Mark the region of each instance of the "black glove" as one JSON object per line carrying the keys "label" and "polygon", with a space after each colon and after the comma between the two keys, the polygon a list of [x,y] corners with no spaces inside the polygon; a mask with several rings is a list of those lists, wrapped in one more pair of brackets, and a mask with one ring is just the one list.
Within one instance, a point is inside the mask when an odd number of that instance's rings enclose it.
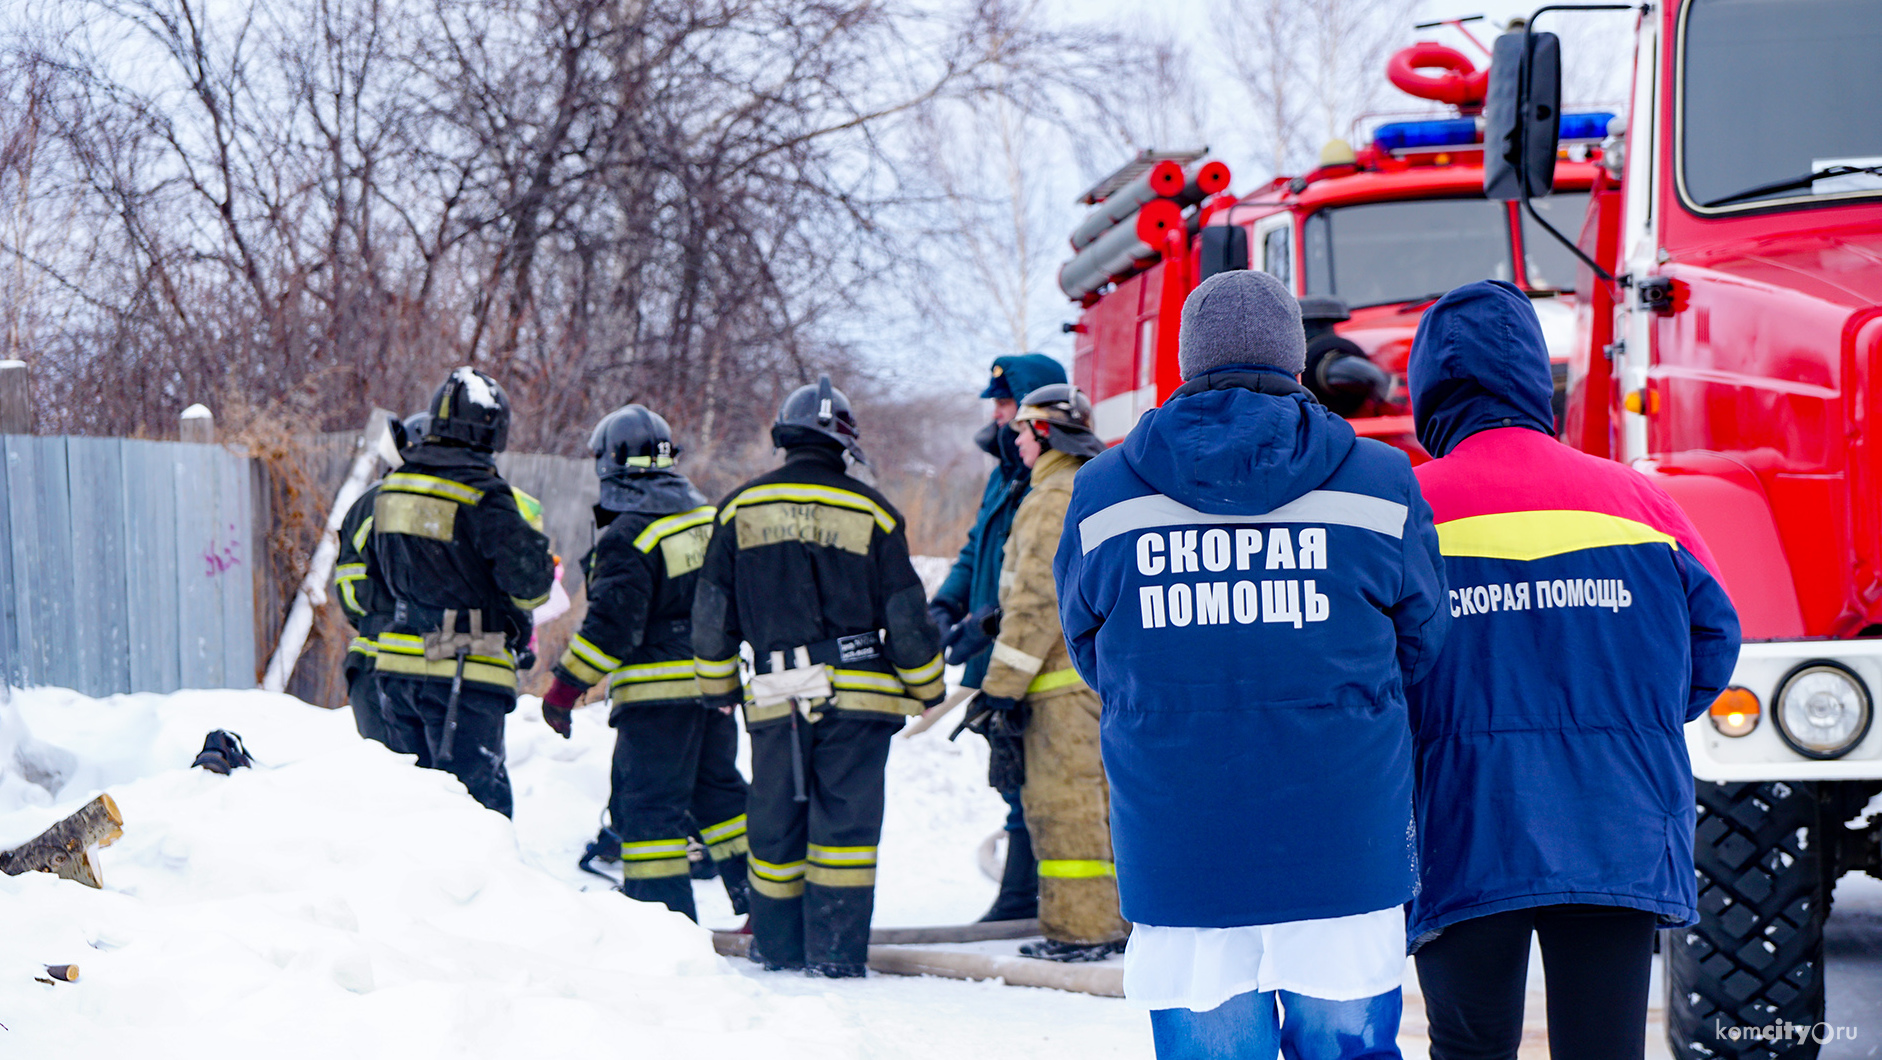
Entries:
{"label": "black glove", "polygon": [[941,633],[945,637],[960,620],[962,616],[961,609],[949,602],[938,599],[930,602],[927,610],[930,619]]}
{"label": "black glove", "polygon": [[538,660],[535,652],[526,646],[514,652],[516,668],[518,672],[526,671],[534,668]]}
{"label": "black glove", "polygon": [[982,693],[978,700],[978,704],[988,710],[1002,714],[1012,711],[1018,705],[1019,699],[993,696]]}
{"label": "black glove", "polygon": [[1000,628],[1001,612],[998,604],[985,606],[975,611],[954,627],[943,641],[946,652],[946,662],[952,665],[959,665],[988,649],[998,634]]}

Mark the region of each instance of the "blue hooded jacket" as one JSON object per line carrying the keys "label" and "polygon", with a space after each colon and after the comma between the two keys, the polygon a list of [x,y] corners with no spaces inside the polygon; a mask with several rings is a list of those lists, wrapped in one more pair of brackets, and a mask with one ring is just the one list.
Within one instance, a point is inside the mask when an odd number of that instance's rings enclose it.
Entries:
{"label": "blue hooded jacket", "polygon": [[1289,378],[1271,370],[1227,368],[1193,380],[1141,419],[1123,443],[1080,469],[1055,565],[1063,627],[1078,671],[1102,699],[1102,752],[1111,788],[1111,823],[1122,911],[1131,922],[1176,927],[1230,927],[1352,915],[1392,907],[1409,899],[1413,884],[1412,759],[1403,688],[1426,671],[1449,622],[1442,569],[1430,518],[1404,453],[1355,433]]}
{"label": "blue hooded jacket", "polygon": [[1696,917],[1693,865],[1694,794],[1683,725],[1701,713],[1731,677],[1739,641],[1738,622],[1703,542],[1676,503],[1643,476],[1622,464],[1577,452],[1553,438],[1549,360],[1530,298],[1509,284],[1486,280],[1453,290],[1425,313],[1408,369],[1419,440],[1437,459],[1418,468],[1417,476],[1433,511],[1449,582],[1450,635],[1428,678],[1412,687],[1410,701],[1418,755],[1417,805],[1421,882],[1407,925],[1415,942],[1459,921],[1515,909],[1558,904],[1610,905],[1651,911],[1668,924],[1690,924]]}
{"label": "blue hooded jacket", "polygon": [[[976,521],[956,561],[932,601],[961,616],[998,602],[998,580],[1007,539],[1017,507],[1028,491],[1030,472],[1019,456],[1013,431],[995,428],[982,446],[1000,462],[987,480]],[[1063,366],[1047,355],[1033,353],[995,358],[992,382],[982,397],[1013,397],[1016,401],[1038,387],[1067,381]],[[965,663],[962,686],[979,688],[990,664],[991,644]]]}

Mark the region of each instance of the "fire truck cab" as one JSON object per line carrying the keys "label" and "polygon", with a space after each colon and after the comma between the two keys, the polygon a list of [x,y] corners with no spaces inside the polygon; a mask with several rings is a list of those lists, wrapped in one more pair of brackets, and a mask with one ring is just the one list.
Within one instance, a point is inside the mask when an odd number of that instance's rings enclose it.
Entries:
{"label": "fire truck cab", "polygon": [[[1632,98],[1595,176],[1579,235],[1578,330],[1570,358],[1564,440],[1588,452],[1627,461],[1666,488],[1704,536],[1740,616],[1745,641],[1730,688],[1685,732],[1697,789],[1696,865],[1701,923],[1665,939],[1668,1040],[1675,1057],[1813,1057],[1838,1029],[1825,1022],[1823,927],[1839,876],[1855,870],[1882,875],[1882,730],[1872,724],[1882,680],[1882,386],[1882,129],[1869,102],[1882,90],[1882,5],[1860,0],[1660,0],[1637,9]],[[1550,152],[1546,111],[1559,93],[1558,39],[1532,24],[1497,41],[1486,133],[1497,194],[1539,206],[1546,191],[1526,163]],[[1550,25],[1575,13],[1555,8]]]}
{"label": "fire truck cab", "polygon": [[[1075,331],[1073,379],[1094,401],[1097,433],[1107,442],[1120,441],[1144,411],[1161,403],[1180,384],[1173,340],[1183,295],[1213,272],[1241,268],[1261,269],[1281,279],[1301,299],[1311,345],[1304,383],[1358,431],[1406,450],[1416,463],[1427,458],[1414,436],[1403,373],[1422,311],[1450,288],[1484,278],[1508,280],[1531,293],[1556,365],[1559,400],[1574,339],[1577,260],[1514,205],[1484,197],[1481,108],[1484,77],[1463,53],[1426,41],[1396,55],[1388,72],[1403,89],[1457,105],[1452,115],[1376,124],[1357,152],[1341,140],[1326,145],[1317,168],[1301,176],[1280,176],[1244,195],[1219,194],[1189,208],[1185,237],[1093,291],[1069,290],[1084,306]],[[1611,113],[1565,115],[1556,195],[1535,204],[1552,223],[1573,232],[1580,229]],[[1127,183],[1131,166],[1099,185],[1100,189]],[[1449,76],[1422,73],[1435,67]]]}

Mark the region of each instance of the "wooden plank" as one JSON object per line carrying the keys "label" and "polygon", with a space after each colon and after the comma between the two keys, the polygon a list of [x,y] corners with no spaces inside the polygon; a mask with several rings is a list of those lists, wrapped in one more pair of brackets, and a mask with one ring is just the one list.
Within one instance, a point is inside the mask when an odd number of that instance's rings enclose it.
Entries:
{"label": "wooden plank", "polygon": [[984,922],[960,925],[871,929],[870,940],[872,945],[908,945],[954,943],[1022,939],[1042,937],[1038,919]]}
{"label": "wooden plank", "polygon": [[1013,956],[1003,956],[907,946],[873,946],[869,947],[869,967],[878,972],[901,975],[930,975],[954,979],[981,980],[999,979],[1009,986],[1029,986],[1119,998],[1124,997],[1122,964],[1092,963],[1066,963]]}
{"label": "wooden plank", "polygon": [[93,697],[131,691],[124,539],[126,521],[121,442],[117,439],[74,437],[66,439],[72,524],[71,565],[64,574],[73,602],[75,636],[70,647],[78,669],[77,689]]}
{"label": "wooden plank", "polygon": [[[925,975],[964,980],[1002,980],[1007,985],[1045,988],[1110,997],[1123,997],[1123,969],[1120,963],[1068,963],[909,945],[875,945],[873,931],[868,963],[869,968],[888,975]],[[725,956],[748,956],[751,936],[726,932],[714,932],[715,951]]]}
{"label": "wooden plank", "polygon": [[178,471],[170,443],[127,440],[123,450],[123,486],[128,511],[136,513],[128,522],[124,545],[127,609],[133,618],[128,633],[131,688],[138,691],[171,692],[181,687],[176,519]]}
{"label": "wooden plank", "polygon": [[[1039,921],[1035,919],[924,927],[874,928],[870,934],[870,945],[902,945],[951,944],[1036,938],[1041,937]],[[743,955],[751,935],[720,931],[714,933],[716,947],[721,954]]]}

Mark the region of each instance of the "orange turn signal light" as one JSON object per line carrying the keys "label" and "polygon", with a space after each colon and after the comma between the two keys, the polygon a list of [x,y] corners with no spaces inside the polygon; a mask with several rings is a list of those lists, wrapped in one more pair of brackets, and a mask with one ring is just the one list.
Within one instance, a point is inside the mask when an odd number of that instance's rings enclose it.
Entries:
{"label": "orange turn signal light", "polygon": [[1747,688],[1733,686],[1726,689],[1716,697],[1709,710],[1709,717],[1716,730],[1723,735],[1730,737],[1744,737],[1756,729],[1760,718],[1761,706],[1756,695]]}

